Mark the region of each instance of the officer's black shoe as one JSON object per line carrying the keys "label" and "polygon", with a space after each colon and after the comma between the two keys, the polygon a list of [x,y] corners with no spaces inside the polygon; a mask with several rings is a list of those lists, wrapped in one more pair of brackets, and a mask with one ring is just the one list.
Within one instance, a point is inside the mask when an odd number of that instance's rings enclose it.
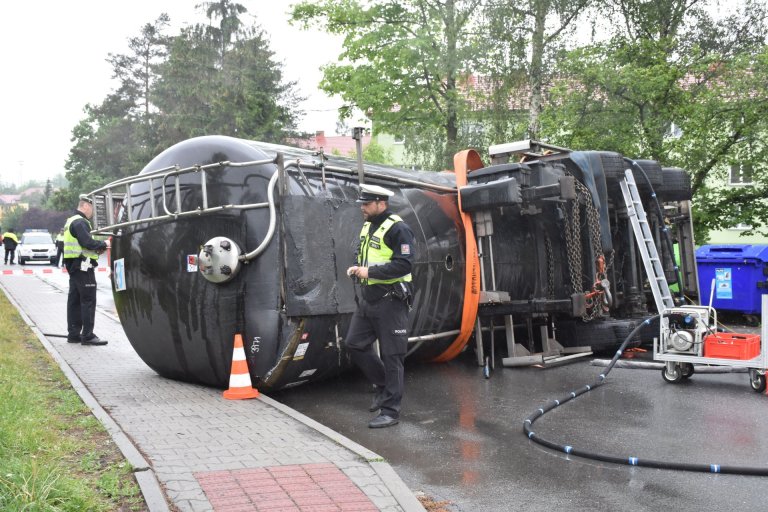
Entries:
{"label": "officer's black shoe", "polygon": [[369,408],[369,412],[374,412],[380,409],[383,403],[384,399],[384,388],[377,387],[375,393],[373,400]]}
{"label": "officer's black shoe", "polygon": [[75,338],[71,337],[67,337],[66,341],[69,343],[81,343],[81,341],[80,337]]}
{"label": "officer's black shoe", "polygon": [[368,424],[369,428],[383,428],[395,425],[399,423],[399,419],[383,414],[381,414],[372,420]]}
{"label": "officer's black shoe", "polygon": [[94,336],[88,339],[83,339],[81,343],[84,345],[105,345],[109,342],[106,340],[102,340],[96,336],[94,334]]}

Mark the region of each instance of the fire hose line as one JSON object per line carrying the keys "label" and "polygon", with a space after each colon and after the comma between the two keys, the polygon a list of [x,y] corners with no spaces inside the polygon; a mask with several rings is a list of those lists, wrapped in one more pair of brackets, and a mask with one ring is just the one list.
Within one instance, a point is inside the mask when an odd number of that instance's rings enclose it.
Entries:
{"label": "fire hose line", "polygon": [[726,466],[728,465],[697,463],[686,463],[645,459],[635,456],[618,456],[592,452],[576,448],[570,445],[559,444],[539,436],[532,430],[534,422],[552,410],[604,384],[609,373],[630,341],[641,328],[648,325],[660,316],[656,315],[648,318],[634,329],[623,342],[604,372],[600,374],[595,382],[573,391],[564,397],[545,404],[524,420],[524,432],[529,439],[545,447],[571,455],[594,460],[612,463],[681,471],[733,474],[755,476],[768,476],[768,467]]}

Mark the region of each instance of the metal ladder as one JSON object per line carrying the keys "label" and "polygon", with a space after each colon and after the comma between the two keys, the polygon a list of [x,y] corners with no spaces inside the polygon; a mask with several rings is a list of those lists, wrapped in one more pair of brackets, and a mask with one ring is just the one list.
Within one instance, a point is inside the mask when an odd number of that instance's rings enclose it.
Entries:
{"label": "metal ladder", "polygon": [[675,304],[668,285],[661,262],[639,194],[638,190],[632,171],[628,168],[625,172],[625,179],[620,181],[620,186],[632,225],[637,243],[654,298],[658,312],[661,313],[667,309],[674,308]]}

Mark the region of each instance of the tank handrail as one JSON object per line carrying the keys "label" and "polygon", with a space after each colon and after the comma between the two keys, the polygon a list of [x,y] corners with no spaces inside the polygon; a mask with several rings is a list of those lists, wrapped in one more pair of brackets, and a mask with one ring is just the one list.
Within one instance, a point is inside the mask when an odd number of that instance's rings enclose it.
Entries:
{"label": "tank handrail", "polygon": [[106,192],[107,189],[116,187],[122,185],[131,184],[148,181],[161,175],[164,178],[168,176],[203,171],[212,170],[216,168],[235,167],[244,167],[276,163],[277,157],[273,157],[275,158],[243,162],[237,162],[223,161],[202,165],[197,165],[181,168],[177,165],[167,167],[139,175],[122,178],[114,181],[102,187],[91,192],[89,195],[95,195]]}
{"label": "tank handrail", "polygon": [[269,203],[264,202],[262,203],[254,203],[243,205],[233,205],[233,204],[210,207],[204,211],[199,209],[176,214],[162,215],[118,223],[101,228],[92,230],[91,233],[96,234],[114,234],[110,231],[121,228],[144,223],[174,219],[182,217],[195,216],[227,210],[242,210],[264,208],[269,206]]}
{"label": "tank handrail", "polygon": [[242,255],[239,258],[240,261],[249,261],[263,252],[271,240],[275,232],[276,220],[276,213],[274,197],[274,189],[278,179],[279,169],[273,173],[267,186],[268,201],[267,202],[269,209],[269,226],[266,234],[260,245],[252,251]]}
{"label": "tank handrail", "polygon": [[[222,170],[229,167],[238,168],[268,164],[275,164],[281,155],[279,151],[274,158],[242,162],[223,161],[202,165],[194,165],[182,168],[177,165],[170,166],[143,174],[119,179],[91,192],[89,196],[104,196],[106,211],[105,227],[99,226],[102,222],[95,222],[96,228],[92,232],[96,234],[114,234],[114,230],[143,223],[161,221],[194,215],[200,215],[218,212],[228,209],[237,209],[241,210],[268,207],[272,210],[274,206],[274,197],[263,203],[256,203],[244,205],[224,205],[213,207],[207,206],[207,171]],[[181,211],[181,189],[179,176],[194,172],[201,172],[202,206],[190,211]],[[132,201],[130,195],[130,186],[137,183],[149,183],[151,213],[149,217],[141,219],[132,219]],[[440,192],[457,193],[457,187],[445,186],[389,175],[374,171],[365,171],[366,176],[381,180]],[[307,162],[297,159],[291,162],[289,166],[295,166],[301,176],[305,179],[302,169],[318,172],[334,174],[352,178],[358,177],[355,169]],[[128,218],[126,222],[114,223],[114,198],[117,194],[114,189],[124,186],[125,192],[118,194],[128,199],[125,206]],[[174,186],[176,194],[176,212],[169,211],[166,199],[166,183],[170,177],[175,177]],[[260,246],[243,256],[248,261],[264,251],[269,240],[274,234],[274,214],[270,213],[270,232]],[[164,214],[159,215],[155,208],[155,194],[153,180],[161,179],[162,202]],[[268,186],[268,195],[273,193],[274,184]]]}
{"label": "tank handrail", "polygon": [[[111,234],[116,229],[142,223],[160,221],[184,216],[205,214],[230,209],[250,209],[269,206],[267,203],[257,203],[245,205],[223,205],[215,207],[208,207],[206,176],[207,171],[229,167],[244,167],[268,164],[277,162],[277,155],[273,158],[243,162],[222,161],[203,165],[197,165],[181,168],[177,165],[167,167],[141,175],[119,179],[90,193],[93,197],[104,196],[107,217],[105,227],[97,227],[100,222],[96,222],[97,229],[93,230],[93,234]],[[201,172],[202,206],[186,212],[182,211],[181,202],[181,189],[179,176],[194,172]],[[130,198],[130,184],[149,182],[151,213],[147,218],[135,220],[131,219],[132,209]],[[113,189],[125,186],[125,193],[122,197],[128,197],[128,222],[116,223],[112,220],[114,206],[113,197]],[[175,178],[176,211],[172,212],[167,208],[165,184],[170,176]],[[156,215],[154,199],[155,195],[153,181],[161,178],[162,204],[165,215]]]}
{"label": "tank handrail", "polygon": [[[422,182],[417,180],[387,175],[373,171],[366,171],[365,176],[407,185],[412,185],[421,188],[444,192],[457,193],[457,188]],[[300,167],[320,172],[324,171],[333,174],[349,175],[356,178],[358,173],[354,169],[348,168],[324,165],[322,168],[317,164],[311,164],[298,160],[294,164]]]}

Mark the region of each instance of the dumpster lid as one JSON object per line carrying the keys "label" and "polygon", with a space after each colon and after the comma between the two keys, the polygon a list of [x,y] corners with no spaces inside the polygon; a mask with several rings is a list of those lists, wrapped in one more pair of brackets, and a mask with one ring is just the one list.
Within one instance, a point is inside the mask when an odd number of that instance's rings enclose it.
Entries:
{"label": "dumpster lid", "polygon": [[759,260],[768,263],[768,245],[754,244],[723,244],[719,245],[706,245],[699,247],[696,251],[696,258],[702,260],[737,260],[750,259]]}

